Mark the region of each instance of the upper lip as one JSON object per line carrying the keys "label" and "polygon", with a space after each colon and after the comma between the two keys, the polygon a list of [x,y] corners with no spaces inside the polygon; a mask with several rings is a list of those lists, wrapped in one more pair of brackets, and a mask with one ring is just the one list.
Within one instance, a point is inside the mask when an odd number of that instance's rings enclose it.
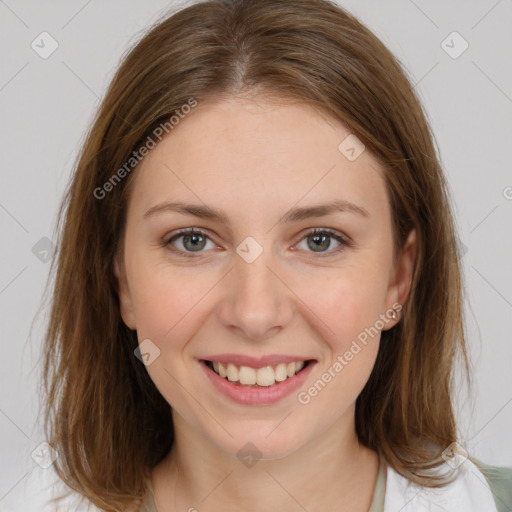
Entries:
{"label": "upper lip", "polygon": [[296,355],[275,354],[258,357],[239,354],[232,354],[226,353],[209,356],[205,356],[202,360],[215,362],[219,362],[225,364],[232,363],[241,366],[246,366],[254,368],[259,368],[276,365],[280,363],[287,363],[299,361],[309,361],[314,359]]}

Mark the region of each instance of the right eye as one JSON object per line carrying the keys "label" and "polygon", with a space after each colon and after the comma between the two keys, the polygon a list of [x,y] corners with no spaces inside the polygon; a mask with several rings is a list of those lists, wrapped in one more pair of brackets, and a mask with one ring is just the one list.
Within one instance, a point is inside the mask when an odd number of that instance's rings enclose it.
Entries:
{"label": "right eye", "polygon": [[[205,231],[195,228],[187,228],[178,231],[167,240],[163,245],[172,251],[187,257],[194,257],[192,253],[201,253],[203,250],[208,240],[213,244]],[[176,248],[175,244],[180,239],[179,243],[184,249]]]}

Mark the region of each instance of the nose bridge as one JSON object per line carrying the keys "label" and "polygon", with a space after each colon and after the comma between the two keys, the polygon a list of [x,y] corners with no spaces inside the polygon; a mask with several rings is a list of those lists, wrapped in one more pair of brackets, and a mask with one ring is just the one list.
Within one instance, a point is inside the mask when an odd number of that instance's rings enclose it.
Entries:
{"label": "nose bridge", "polygon": [[276,275],[276,264],[269,238],[264,245],[262,238],[257,242],[253,239],[246,240],[237,247],[237,254],[234,255],[233,268],[230,274],[229,296],[225,298],[222,310],[222,319],[226,326],[236,327],[243,331],[245,336],[252,339],[263,338],[276,332],[276,328],[281,328],[287,323],[291,316],[292,308],[285,286]]}
{"label": "nose bridge", "polygon": [[234,273],[235,285],[238,301],[242,300],[247,301],[254,302],[261,298],[266,302],[270,299],[276,299],[274,292],[276,278],[274,274],[271,270],[274,262],[269,249],[267,249],[252,262],[248,262],[241,257],[236,257],[234,265]]}

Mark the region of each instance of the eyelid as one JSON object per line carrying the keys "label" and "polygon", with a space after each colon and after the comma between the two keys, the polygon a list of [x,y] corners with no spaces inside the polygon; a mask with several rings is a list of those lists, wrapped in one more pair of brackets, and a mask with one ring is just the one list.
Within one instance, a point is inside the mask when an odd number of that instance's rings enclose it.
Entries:
{"label": "eyelid", "polygon": [[333,228],[323,227],[316,227],[314,228],[308,228],[302,231],[298,236],[300,241],[305,237],[309,235],[319,234],[326,233],[334,237],[335,236],[341,238],[346,244],[351,243],[350,237],[344,233],[338,230]]}

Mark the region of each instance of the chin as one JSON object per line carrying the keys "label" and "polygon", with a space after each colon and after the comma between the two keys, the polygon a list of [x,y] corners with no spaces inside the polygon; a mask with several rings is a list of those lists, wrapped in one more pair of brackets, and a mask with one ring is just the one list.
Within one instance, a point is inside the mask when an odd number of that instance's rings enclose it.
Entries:
{"label": "chin", "polygon": [[279,426],[279,421],[255,420],[250,428],[245,428],[241,426],[237,428],[227,426],[227,429],[233,437],[231,437],[224,432],[219,436],[210,437],[210,442],[216,445],[218,449],[229,455],[238,459],[249,467],[252,460],[275,460],[284,458],[288,456],[305,444],[307,440],[304,433],[292,432],[284,426],[285,421]]}

